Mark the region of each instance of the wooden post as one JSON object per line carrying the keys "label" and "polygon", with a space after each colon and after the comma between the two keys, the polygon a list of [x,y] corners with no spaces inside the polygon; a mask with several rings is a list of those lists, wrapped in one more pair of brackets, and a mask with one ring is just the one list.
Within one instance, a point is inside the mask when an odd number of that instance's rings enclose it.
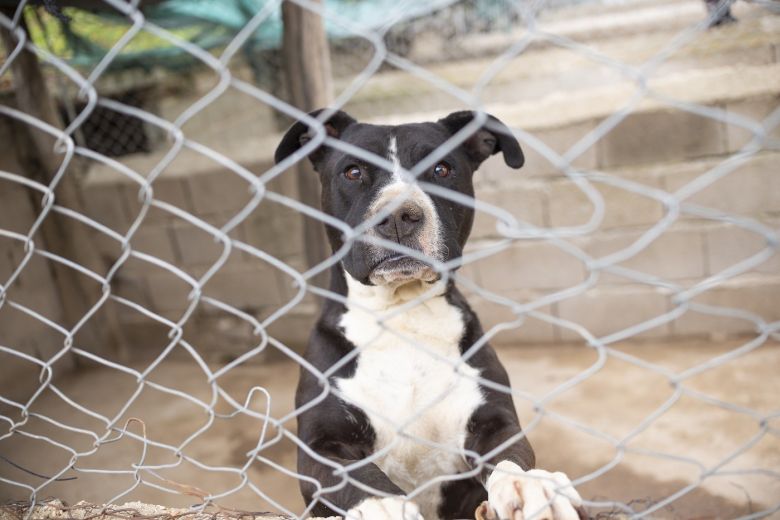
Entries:
{"label": "wooden post", "polygon": [[[64,128],[54,101],[50,95],[36,55],[24,49],[11,64],[15,97],[18,109],[57,128]],[[38,245],[50,252],[71,260],[94,272],[102,273],[105,269],[83,225],[68,217],[50,212],[39,229]],[[97,283],[65,265],[52,261],[49,263],[60,297],[63,316],[69,328],[75,325],[98,300],[101,290]],[[17,142],[28,142],[26,153],[20,151],[19,156],[28,177],[48,186],[64,158],[53,151],[53,138],[36,129],[30,129]],[[103,312],[101,316],[108,316],[108,320],[86,325],[78,332],[79,346],[95,352],[105,354],[117,348],[118,329],[112,312]],[[74,171],[72,166],[61,179],[55,190],[55,203],[83,214]],[[0,27],[3,44],[9,54],[18,43],[13,33]],[[41,196],[34,196],[34,207],[40,211]],[[4,10],[6,16],[13,17],[13,10]],[[27,128],[24,122],[15,126]],[[21,25],[26,30],[22,19]]]}
{"label": "wooden post", "polygon": [[[327,107],[333,98],[329,49],[323,21],[319,14],[305,9],[291,1],[285,1],[282,6],[282,12],[284,29],[283,44],[283,63],[289,95],[289,102],[298,108],[307,112],[320,108]],[[328,257],[328,251],[323,224],[311,218],[304,218],[304,247],[308,266],[313,267]],[[314,208],[320,208],[320,186],[318,176],[308,161],[301,161],[297,166],[297,178],[299,194],[302,202]],[[327,273],[322,273],[311,281],[317,286],[324,287],[327,283]]]}

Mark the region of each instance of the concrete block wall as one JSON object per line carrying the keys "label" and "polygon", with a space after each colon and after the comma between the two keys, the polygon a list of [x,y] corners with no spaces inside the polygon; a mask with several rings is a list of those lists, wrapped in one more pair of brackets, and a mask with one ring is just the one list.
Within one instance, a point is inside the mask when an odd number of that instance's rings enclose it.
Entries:
{"label": "concrete block wall", "polygon": [[[64,345],[64,336],[40,320],[12,306],[11,302],[19,304],[44,318],[57,323],[63,323],[62,309],[49,262],[40,255],[35,254],[28,259],[22,272],[12,283],[8,284],[11,276],[28,256],[24,241],[18,240],[21,236],[27,236],[38,214],[32,200],[41,196],[15,182],[0,178],[0,229],[17,235],[13,237],[0,233],[0,284],[7,287],[5,297],[0,299],[0,345],[43,361],[51,359]],[[36,389],[41,371],[38,365],[0,350],[0,394],[11,399],[22,399]],[[23,170],[14,153],[0,153],[0,171],[23,176]],[[8,121],[0,121],[0,143],[13,143],[13,133],[21,130]],[[72,361],[69,355],[58,360],[58,366],[71,367]]]}
{"label": "concrete block wall", "polygon": [[[464,266],[461,273],[487,291],[522,304],[589,282],[587,289],[575,296],[535,308],[551,320],[563,320],[586,327],[595,336],[609,335],[673,310],[672,293],[608,272],[590,273],[581,260],[547,240],[517,240],[504,250]],[[723,123],[709,123],[678,111],[658,110],[631,115],[574,163],[580,168],[600,170],[654,190],[675,191],[709,171],[746,141]],[[766,247],[761,237],[730,223],[683,216],[657,239],[619,265],[687,288]],[[520,171],[508,170],[498,156],[490,159],[476,176],[477,197],[535,225],[555,228],[585,226],[595,208],[574,182],[529,150],[527,166]],[[214,167],[199,168],[199,158],[185,155],[153,183],[154,197],[194,216],[209,226],[222,227],[253,198],[248,183],[230,171]],[[752,218],[775,230],[780,222],[779,152],[765,149],[734,171],[691,197],[689,202]],[[261,320],[288,303],[295,293],[291,277],[258,257],[235,249],[204,287],[204,295],[219,299]],[[130,242],[134,249],[168,262],[197,281],[220,258],[224,246],[189,220],[152,207]],[[596,259],[626,248],[663,217],[665,210],[660,202],[643,194],[595,182],[591,183],[604,199],[604,216],[591,231],[572,237],[567,243]],[[304,271],[302,215],[266,199],[229,236],[265,251],[299,271]],[[116,292],[175,322],[188,309],[191,287],[166,269],[132,258],[117,272]],[[769,321],[780,319],[780,257],[775,255],[758,267],[697,298],[698,302],[749,310]],[[244,321],[204,302],[198,306],[184,334],[201,348],[217,357],[234,357],[261,343]],[[138,186],[117,174],[93,169],[82,194],[91,217],[124,234],[140,209]],[[576,332],[530,316],[519,322],[508,307],[473,292],[470,297],[487,330],[497,325],[495,343],[556,343],[582,340]],[[638,340],[671,340],[693,336],[718,338],[753,332],[754,323],[744,320],[724,320],[691,311],[634,336]],[[297,349],[303,347],[317,308],[308,297],[274,324],[269,333]],[[133,309],[119,308],[121,321],[132,325],[129,342],[159,349],[167,343],[167,329]],[[598,123],[587,120],[563,129],[540,129],[533,133],[556,151],[563,152]],[[493,216],[478,212],[469,251],[491,246],[501,239]],[[731,103],[724,109],[760,118],[776,108],[779,99],[773,96]],[[270,190],[296,199],[295,172],[286,172],[269,184]],[[105,237],[95,237],[108,264],[121,255],[119,243]],[[248,168],[259,175],[268,169],[267,152]],[[677,141],[667,134],[688,136]]]}
{"label": "concrete block wall", "polygon": [[[580,169],[602,171],[651,190],[675,191],[705,174],[749,141],[748,131],[679,111],[656,109],[632,114],[573,163]],[[732,223],[682,216],[665,232],[637,254],[619,265],[687,288],[768,247],[764,238]],[[504,167],[500,157],[491,158],[477,175],[477,198],[510,211],[515,217],[535,225],[557,228],[587,226],[595,208],[580,188],[532,150],[524,168],[517,172]],[[524,303],[586,282],[589,274],[583,261],[545,240],[518,240],[507,249],[467,266],[462,272],[483,288]],[[670,292],[602,271],[592,287],[574,297],[546,306],[539,311],[583,326],[596,336],[605,336],[674,310]],[[686,202],[753,219],[776,232],[780,229],[780,156],[775,145],[770,145],[732,172],[691,196]],[[643,194],[595,182],[591,183],[604,200],[604,214],[596,228],[567,242],[596,259],[627,248],[663,217],[665,210],[662,202]],[[769,322],[780,319],[780,255],[776,253],[760,265],[699,296],[694,302],[748,310]],[[636,335],[637,339],[674,339],[692,336],[717,338],[754,332],[755,324],[748,320],[717,318],[691,310],[682,316]],[[552,327],[538,319],[528,318],[523,325],[501,333],[494,342],[557,342],[581,339],[578,334],[564,327]],[[716,106],[731,113],[762,120],[780,106],[780,98],[774,95],[731,101]],[[543,129],[533,133],[559,154],[595,127],[596,121],[580,123],[563,131]],[[500,237],[496,230],[496,218],[482,211],[477,215],[470,250],[493,246]],[[496,304],[475,296],[475,306],[489,325],[511,321],[512,313],[496,314]],[[776,140],[779,134],[776,128],[770,135]]]}
{"label": "concrete block wall", "polygon": [[[142,219],[130,241],[133,250],[165,262],[163,266],[131,256],[116,273],[114,288],[116,293],[172,322],[180,320],[192,302],[192,286],[185,279],[198,282],[219,262],[219,267],[203,286],[202,296],[222,301],[259,320],[266,319],[296,295],[292,277],[260,256],[232,247],[224,259],[225,245],[214,235],[253,199],[250,184],[233,172],[223,169],[196,170],[198,158],[186,154],[152,184],[153,199],[175,207],[172,212],[152,206]],[[278,203],[263,199],[241,224],[230,230],[227,236],[266,253],[300,272],[304,271],[303,250],[303,221],[300,215]],[[106,168],[93,165],[81,195],[89,217],[124,236],[139,216],[142,207],[140,185]],[[208,355],[221,359],[237,356],[259,343],[260,339],[243,320],[203,300],[198,305],[184,333]],[[128,335],[124,341],[130,349],[141,349],[130,354],[149,355],[167,346],[170,326],[160,323],[129,306],[117,304],[116,309]],[[282,341],[301,345],[307,336],[297,324],[302,314],[309,318],[312,314],[311,297],[290,310],[286,319],[270,328]],[[107,268],[122,256],[122,245],[114,239],[96,231],[93,237]],[[286,172],[266,185],[270,191],[297,199],[294,172]],[[249,165],[251,170],[260,173],[270,166],[266,163]]]}

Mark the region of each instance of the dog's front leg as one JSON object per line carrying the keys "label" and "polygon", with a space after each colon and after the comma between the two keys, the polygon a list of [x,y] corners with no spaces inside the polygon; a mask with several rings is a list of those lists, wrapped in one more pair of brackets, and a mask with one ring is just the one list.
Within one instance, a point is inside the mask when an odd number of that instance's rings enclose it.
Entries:
{"label": "dog's front leg", "polygon": [[[374,463],[360,464],[348,472],[350,480],[346,479],[343,473],[337,474],[333,466],[320,461],[300,450],[299,455],[299,470],[303,475],[315,479],[323,489],[334,489],[322,493],[321,498],[340,509],[347,510],[346,520],[423,520],[417,505],[405,499],[404,492]],[[357,463],[361,459],[350,459],[332,455],[322,455],[329,461],[343,467]],[[314,497],[316,490],[314,485],[304,480],[300,485],[306,502],[310,502]],[[325,504],[321,502],[312,510],[315,515],[328,516],[334,512]],[[377,493],[370,493],[373,488]]]}
{"label": "dog's front leg", "polygon": [[503,406],[484,406],[473,415],[465,447],[481,455],[491,453],[497,448],[508,443],[506,447],[485,461],[494,470],[486,467],[482,475],[488,494],[488,500],[478,507],[476,514],[478,520],[516,519],[561,520],[577,520],[589,518],[583,508],[580,496],[564,473],[534,469],[535,459],[532,448],[525,437],[521,435],[521,430],[511,400]]}

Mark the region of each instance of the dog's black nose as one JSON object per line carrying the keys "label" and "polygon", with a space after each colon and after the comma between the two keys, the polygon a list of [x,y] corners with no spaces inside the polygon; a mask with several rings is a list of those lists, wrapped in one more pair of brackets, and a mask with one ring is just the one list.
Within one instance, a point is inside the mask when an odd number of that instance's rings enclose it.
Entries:
{"label": "dog's black nose", "polygon": [[377,223],[376,229],[382,238],[398,242],[402,239],[413,235],[422,227],[424,219],[424,214],[422,208],[415,204],[411,204],[407,203],[398,208],[378,224]]}

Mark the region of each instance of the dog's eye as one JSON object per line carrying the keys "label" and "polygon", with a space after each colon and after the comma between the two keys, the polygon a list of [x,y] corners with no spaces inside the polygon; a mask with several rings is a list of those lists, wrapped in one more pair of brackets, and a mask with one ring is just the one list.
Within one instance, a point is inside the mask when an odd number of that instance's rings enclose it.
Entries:
{"label": "dog's eye", "polygon": [[348,180],[355,181],[360,179],[362,175],[361,169],[357,165],[352,165],[347,167],[344,171],[344,175]]}
{"label": "dog's eye", "polygon": [[444,178],[449,176],[453,171],[452,167],[448,164],[444,162],[441,162],[436,165],[434,169],[434,173],[437,177]]}

